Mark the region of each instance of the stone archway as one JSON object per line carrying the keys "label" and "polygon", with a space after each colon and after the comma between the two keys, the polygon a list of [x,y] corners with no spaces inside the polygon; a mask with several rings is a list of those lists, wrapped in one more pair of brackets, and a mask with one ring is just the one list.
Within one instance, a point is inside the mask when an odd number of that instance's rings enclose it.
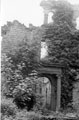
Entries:
{"label": "stone archway", "polygon": [[58,111],[60,109],[61,105],[61,82],[62,68],[64,67],[59,65],[55,64],[57,65],[53,64],[55,65],[51,64],[42,64],[38,70],[39,75],[42,77],[46,77],[50,80],[51,86],[51,110],[56,111]]}
{"label": "stone archway", "polygon": [[50,80],[51,87],[50,92],[51,90],[50,99],[50,109],[54,111],[56,110],[57,96],[57,78],[55,74],[52,74],[52,75],[48,73],[47,75],[47,73],[43,73],[42,75],[41,73],[41,77],[48,78],[49,82]]}

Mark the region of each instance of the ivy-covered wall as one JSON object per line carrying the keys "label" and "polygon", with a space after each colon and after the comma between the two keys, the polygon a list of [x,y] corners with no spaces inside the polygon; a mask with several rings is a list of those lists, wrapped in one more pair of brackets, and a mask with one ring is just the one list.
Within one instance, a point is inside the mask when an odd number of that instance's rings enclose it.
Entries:
{"label": "ivy-covered wall", "polygon": [[79,79],[78,81],[74,83],[73,96],[73,105],[75,109],[79,111]]}

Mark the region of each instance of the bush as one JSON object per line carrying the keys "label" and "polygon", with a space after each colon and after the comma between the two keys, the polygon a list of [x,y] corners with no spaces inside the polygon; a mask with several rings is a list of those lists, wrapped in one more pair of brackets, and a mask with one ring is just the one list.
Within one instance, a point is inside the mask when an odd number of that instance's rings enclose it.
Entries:
{"label": "bush", "polygon": [[28,111],[32,109],[36,101],[35,98],[35,94],[34,96],[33,92],[28,89],[29,90],[24,91],[26,90],[22,91],[24,90],[20,90],[17,92],[16,93],[14,97],[13,103],[14,102],[20,110],[21,109],[27,108]]}
{"label": "bush", "polygon": [[13,103],[11,99],[4,99],[6,98],[2,99],[1,104],[1,112],[2,116],[8,116],[9,117],[10,116],[15,117],[16,113],[16,107],[14,103]]}
{"label": "bush", "polygon": [[33,111],[28,112],[25,110],[18,112],[16,116],[15,120],[41,120],[40,117],[41,119],[41,115],[39,113],[31,112]]}

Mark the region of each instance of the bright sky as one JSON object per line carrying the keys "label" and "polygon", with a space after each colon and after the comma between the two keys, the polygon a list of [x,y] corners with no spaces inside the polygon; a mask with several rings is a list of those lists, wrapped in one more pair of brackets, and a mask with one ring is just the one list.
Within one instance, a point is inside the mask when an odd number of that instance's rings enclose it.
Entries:
{"label": "bright sky", "polygon": [[[17,20],[22,23],[24,23],[27,27],[29,23],[31,23],[36,26],[41,26],[39,25],[43,24],[43,18],[44,20],[43,15],[43,10],[40,6],[40,4],[41,0],[1,0],[1,25],[7,24],[5,23],[8,21],[10,21]],[[74,4],[79,4],[79,0],[67,0]],[[79,19],[77,20],[78,22],[79,20]]]}
{"label": "bright sky", "polygon": [[40,4],[39,6],[41,0],[2,0],[1,3],[1,13],[2,25],[6,23],[6,21],[20,20],[19,21],[19,22],[24,23],[26,26],[30,23],[32,23],[37,26],[38,24],[38,26],[42,24],[43,22],[43,10],[40,6]]}

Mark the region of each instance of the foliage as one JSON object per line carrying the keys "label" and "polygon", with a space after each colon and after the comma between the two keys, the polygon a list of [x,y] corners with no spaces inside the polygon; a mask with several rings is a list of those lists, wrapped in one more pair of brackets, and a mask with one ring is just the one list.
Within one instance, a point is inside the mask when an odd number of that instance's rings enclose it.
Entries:
{"label": "foliage", "polygon": [[[40,28],[33,27],[31,28],[27,28],[23,25],[17,21],[13,21],[13,23],[9,22],[4,26],[2,28],[2,60],[2,70],[2,83],[1,81],[2,87],[2,93],[3,97],[4,95],[8,98],[10,98],[10,97],[14,99],[14,101],[18,108],[22,109],[27,108],[27,110],[30,110],[34,105],[36,103],[35,107],[40,105],[37,105],[38,101],[41,101],[37,98],[39,98],[39,94],[38,97],[35,92],[35,86],[39,85],[40,83],[38,79],[37,81],[37,74],[36,70],[38,66],[38,61],[39,55],[38,50],[40,46],[40,41],[41,37],[40,37],[42,33],[42,29]],[[36,101],[37,99],[37,103]]]}
{"label": "foliage", "polygon": [[[13,97],[13,92],[16,87],[17,86],[26,80],[26,78],[31,72],[37,68],[38,64],[37,60],[37,56],[38,42],[36,43],[32,40],[31,33],[33,31],[27,28],[23,25],[17,21],[13,21],[13,23],[8,24],[2,27],[2,38],[3,36],[2,43],[2,87],[3,85],[2,89],[3,93],[8,97]],[[34,30],[35,32],[35,27]],[[4,34],[5,33],[7,34]],[[31,42],[32,41],[34,42]]]}
{"label": "foliage", "polygon": [[10,58],[7,58],[7,57],[5,54],[2,58],[2,73],[4,80],[2,80],[2,91],[3,95],[6,95],[6,97],[13,97],[14,99],[14,101],[18,107],[18,108],[22,108],[21,109],[26,107],[29,111],[31,109],[36,102],[35,103],[35,98],[38,99],[37,101],[38,103],[38,100],[40,101],[37,96],[35,92],[35,86],[39,85],[41,81],[40,82],[37,78],[37,74],[34,70],[29,76],[30,77],[25,77],[23,76],[21,71],[20,70],[19,68],[18,70],[16,69],[14,70],[12,69],[13,65]]}
{"label": "foliage", "polygon": [[40,119],[40,116],[42,116],[38,113],[33,112],[21,111],[22,112],[18,112],[16,118],[16,120],[22,119],[20,120],[27,120],[25,119],[30,120],[34,120],[32,119],[36,120]]}
{"label": "foliage", "polygon": [[[28,111],[32,109],[36,101],[35,98],[34,90],[33,89],[34,85],[32,84],[34,84],[33,81],[28,78],[27,77],[26,83],[23,82],[17,86],[16,87],[13,92],[14,96],[13,95],[14,99],[15,100],[13,100],[18,107],[18,108],[22,109],[27,108]],[[31,81],[32,83],[30,83]],[[28,81],[29,81],[29,82],[28,83]],[[28,84],[29,84],[29,85],[28,86]]]}
{"label": "foliage", "polygon": [[[16,117],[14,119],[11,117],[4,116],[4,119],[1,120],[5,120],[5,118],[9,120],[50,120],[48,119],[53,120],[68,120],[72,119],[77,120],[79,119],[79,117],[74,116],[76,117],[71,117],[70,115],[72,114],[68,114],[70,117],[68,117],[61,113],[54,113],[53,111],[51,115],[41,115],[38,111],[37,113],[30,111],[32,112],[28,112],[24,110],[22,111],[17,112]],[[72,115],[74,115],[73,113]]]}
{"label": "foliage", "polygon": [[[41,112],[37,111],[36,112],[32,111],[28,112],[27,111],[26,109],[22,110],[17,109],[17,108],[14,104],[11,99],[5,99],[5,97],[2,101],[1,112],[2,112],[1,116],[1,120],[39,120],[37,119],[41,120],[45,119],[43,120],[53,119],[57,119],[58,120],[59,118],[63,120],[66,119],[66,114],[59,112],[57,113],[52,111],[44,110],[41,115]],[[67,119],[68,120],[68,116]],[[74,113],[73,114],[74,116]],[[77,114],[76,115],[77,117]],[[72,116],[68,115],[71,116],[69,118]]]}
{"label": "foliage", "polygon": [[[40,100],[39,99],[39,95],[37,96],[36,92],[36,88],[37,84],[39,86],[41,81],[38,80],[37,76],[37,72],[33,71],[29,76],[30,77],[23,78],[21,71],[19,70],[14,71],[12,68],[13,64],[11,64],[10,59],[9,59],[4,55],[2,62],[5,62],[1,65],[4,65],[2,66],[3,70],[2,68],[2,73],[3,77],[2,78],[4,77],[4,80],[2,80],[2,91],[3,95],[6,95],[6,97],[13,97],[14,99],[14,101],[18,107],[18,108],[22,108],[21,109],[26,107],[29,111],[33,106],[36,103],[36,105],[34,106],[39,106],[40,108],[40,105],[37,105],[38,102],[39,101],[42,101]],[[38,101],[37,102],[36,102],[35,101],[35,99]]]}
{"label": "foliage", "polygon": [[[53,7],[51,7],[55,10],[54,13],[53,17],[52,17],[55,22],[56,23],[60,23],[60,21],[65,22],[69,25],[70,28],[73,28],[75,26],[74,21],[73,17],[74,19],[74,12],[73,7],[69,2],[64,0],[65,1],[61,0],[59,1],[55,1],[53,2],[52,0]],[[54,3],[54,4],[53,5],[53,3]]]}
{"label": "foliage", "polygon": [[[3,80],[1,81],[1,85],[2,85],[1,92],[3,94],[3,97],[5,95],[7,96],[8,94],[9,93],[10,96],[9,87],[10,87],[11,91],[13,90],[13,86],[12,86],[12,83],[13,81],[11,79],[13,78],[11,77],[13,72],[12,70],[12,66],[14,66],[11,64],[11,62],[10,62],[10,58],[7,57],[5,54],[2,55],[2,59],[1,60],[2,60],[2,64],[1,64],[2,66],[1,67],[3,67],[1,69],[2,74],[1,75],[2,76],[2,79],[1,80]],[[9,82],[11,80],[11,82]],[[9,81],[8,80],[9,80]]]}
{"label": "foliage", "polygon": [[11,99],[9,99],[3,98],[1,102],[1,110],[2,116],[6,116],[5,115],[9,117],[11,117],[9,116],[15,117],[17,108],[15,105],[15,103],[14,105]]}
{"label": "foliage", "polygon": [[20,93],[19,96],[17,92],[17,96],[14,97],[14,101],[18,108],[21,109],[27,108],[28,111],[32,109],[34,104],[35,104],[35,96],[32,94],[30,94],[26,92],[23,94],[24,93]]}
{"label": "foliage", "polygon": [[[1,31],[2,33],[2,53],[6,53],[8,56],[12,56],[13,54],[13,57],[16,53],[16,56],[18,51],[19,53],[19,49],[21,49],[20,53],[21,52],[23,48],[22,48],[24,45],[24,43],[26,47],[26,51],[28,48],[29,50],[35,52],[36,54],[35,50],[39,49],[40,41],[41,37],[40,39],[41,33],[41,28],[34,27],[32,28],[28,28],[22,24],[15,20],[13,22],[7,22],[7,25],[2,26]],[[7,34],[3,34],[4,32]],[[10,23],[10,25],[8,24]],[[7,31],[6,29],[7,27]]]}
{"label": "foliage", "polygon": [[[36,74],[34,70],[33,74],[32,72],[29,77],[24,78],[24,76],[23,76],[21,71],[19,70],[14,69],[16,70],[14,70],[12,69],[13,65],[10,61],[12,61],[4,55],[2,59],[5,59],[1,61],[5,63],[1,64],[3,65],[2,68],[2,73],[4,80],[2,80],[2,91],[3,95],[6,95],[6,97],[13,97],[16,104],[17,104],[18,108],[22,108],[27,107],[28,110],[32,108],[35,103],[35,95],[36,97],[35,92],[35,86],[38,84],[39,87],[40,82],[38,81],[36,76],[37,74],[37,72]],[[35,77],[32,76],[34,75]]]}

